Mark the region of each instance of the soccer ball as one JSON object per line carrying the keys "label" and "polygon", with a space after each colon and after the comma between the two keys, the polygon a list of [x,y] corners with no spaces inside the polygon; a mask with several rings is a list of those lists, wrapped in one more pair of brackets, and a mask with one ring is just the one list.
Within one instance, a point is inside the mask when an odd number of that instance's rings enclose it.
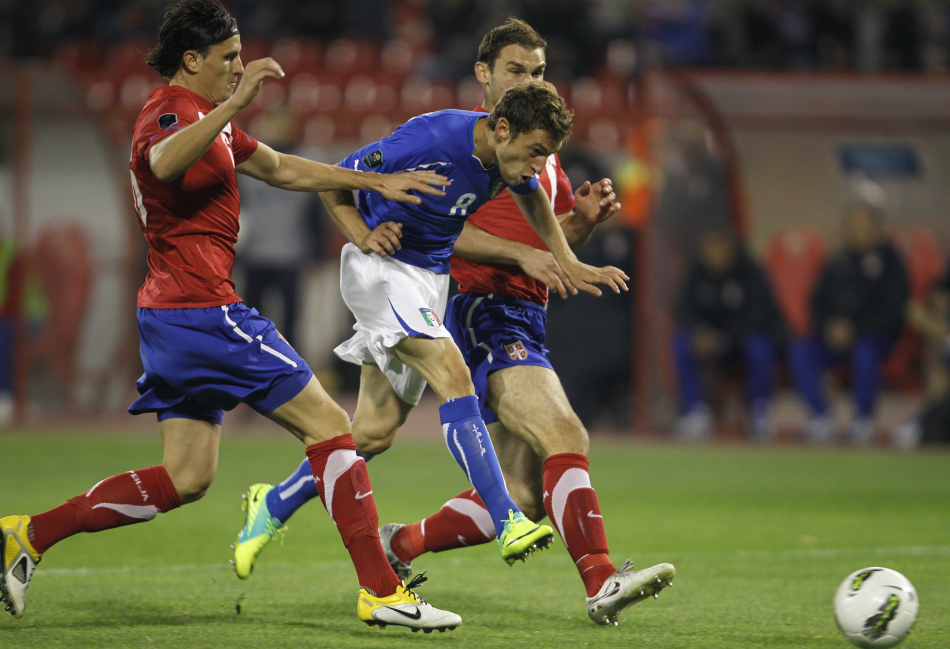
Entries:
{"label": "soccer ball", "polygon": [[848,576],[838,588],[834,598],[834,612],[839,629],[852,644],[865,649],[894,647],[909,634],[917,616],[919,605],[916,591],[908,579],[896,571],[880,567],[869,567],[855,572]]}

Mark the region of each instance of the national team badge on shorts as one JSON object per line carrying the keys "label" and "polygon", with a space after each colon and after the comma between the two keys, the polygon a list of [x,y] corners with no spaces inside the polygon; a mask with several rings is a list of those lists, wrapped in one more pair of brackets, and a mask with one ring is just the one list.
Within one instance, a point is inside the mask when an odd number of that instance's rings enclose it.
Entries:
{"label": "national team badge on shorts", "polygon": [[504,347],[510,358],[515,361],[524,360],[528,360],[528,351],[520,340],[507,344]]}
{"label": "national team badge on shorts", "polygon": [[439,327],[443,325],[437,313],[433,310],[429,308],[420,308],[420,311],[427,324],[432,327]]}

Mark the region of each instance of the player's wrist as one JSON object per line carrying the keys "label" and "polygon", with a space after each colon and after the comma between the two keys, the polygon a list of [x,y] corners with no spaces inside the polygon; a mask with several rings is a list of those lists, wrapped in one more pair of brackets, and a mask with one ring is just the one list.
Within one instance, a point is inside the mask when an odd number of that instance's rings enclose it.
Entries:
{"label": "player's wrist", "polygon": [[366,172],[360,172],[366,185],[363,189],[382,193],[386,188],[386,186],[383,175],[373,171],[368,171]]}

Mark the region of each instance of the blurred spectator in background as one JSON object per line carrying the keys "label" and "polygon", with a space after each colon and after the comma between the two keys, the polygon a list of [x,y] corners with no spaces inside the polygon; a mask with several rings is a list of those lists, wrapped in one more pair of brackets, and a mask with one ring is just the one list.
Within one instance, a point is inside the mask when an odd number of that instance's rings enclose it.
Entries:
{"label": "blurred spectator in background", "polygon": [[855,204],[845,209],[842,222],[842,247],[829,261],[816,284],[811,300],[813,331],[810,335],[794,340],[791,346],[789,363],[798,388],[812,412],[805,430],[806,440],[813,442],[827,442],[833,439],[835,428],[823,382],[824,371],[831,365],[845,363],[850,365],[856,412],[850,427],[850,441],[855,444],[869,444],[874,438],[874,408],[883,364],[902,332],[909,295],[908,273],[899,254],[886,239],[883,214],[870,204]]}
{"label": "blurred spectator in background", "polygon": [[15,412],[14,393],[14,348],[15,320],[18,310],[19,292],[15,277],[16,247],[12,238],[0,236],[0,427],[5,427],[12,423]]}
{"label": "blurred spectator in background", "polygon": [[[562,368],[559,377],[573,409],[584,424],[590,428],[600,427],[617,430],[627,429],[631,422],[632,317],[634,294],[633,289],[605,300],[579,294],[564,301],[556,296],[547,303],[548,322],[546,340],[553,364]],[[597,227],[584,247],[577,251],[578,258],[585,263],[600,266],[611,265],[629,272],[634,268],[635,231],[625,226],[620,219],[615,218]],[[578,344],[578,331],[583,331],[585,338],[593,344]]]}
{"label": "blurred spectator in background", "polygon": [[680,295],[673,346],[683,412],[677,423],[676,434],[682,440],[697,440],[707,438],[712,428],[712,412],[708,403],[709,385],[704,385],[703,374],[725,363],[740,361],[745,364],[747,395],[750,404],[749,433],[754,439],[766,441],[772,433],[771,408],[776,352],[785,337],[785,327],[775,299],[769,278],[760,264],[756,262],[731,230],[721,227],[705,231],[699,238],[694,256]]}
{"label": "blurred spectator in background", "polygon": [[[575,412],[587,428],[625,429],[629,424],[631,411],[632,303],[635,298],[632,286],[630,291],[613,296],[607,301],[583,293],[565,300],[554,296],[547,301],[547,323],[545,345],[549,350],[552,364],[560,368],[559,378]],[[597,227],[586,244],[576,252],[579,259],[588,264],[600,266],[611,265],[630,273],[634,267],[635,233],[619,218],[613,218]],[[601,178],[615,176],[614,170],[606,165],[605,155],[595,156],[578,146],[566,146],[559,153],[562,166],[569,178]],[[577,331],[584,331],[589,340],[597,341],[595,346],[577,344]]]}
{"label": "blurred spectator in background", "polygon": [[936,357],[927,378],[927,392],[921,411],[894,431],[893,441],[898,448],[909,449],[925,444],[950,442],[950,271],[946,276],[936,285],[925,300],[911,302],[908,311],[910,322],[921,334]]}
{"label": "blurred spectator in background", "polygon": [[[240,246],[242,256],[239,260],[244,276],[243,296],[248,305],[257,309],[276,324],[277,328],[293,345],[298,346],[297,323],[299,310],[301,277],[308,263],[319,258],[323,251],[320,233],[323,210],[321,202],[316,194],[308,192],[288,192],[239,174],[238,184],[241,195],[241,218],[242,235]],[[319,152],[300,152],[295,144],[294,122],[291,115],[282,111],[269,111],[256,116],[249,130],[282,153],[320,158]]]}
{"label": "blurred spectator in background", "polygon": [[[418,70],[429,76],[462,78],[469,72],[464,55],[478,42],[477,35],[513,14],[539,27],[552,45],[551,68],[572,76],[595,75],[603,64],[606,44],[617,38],[633,41],[645,66],[728,66],[776,68],[945,70],[948,64],[948,32],[950,28],[950,1],[941,0],[640,0],[636,2],[595,2],[591,0],[385,0],[312,0],[304,3],[287,0],[231,0],[227,6],[242,24],[246,39],[313,38],[328,41],[342,37],[369,39],[379,44],[395,37],[409,41],[417,51],[429,54]],[[165,2],[151,0],[37,0],[27,3],[0,0],[0,57],[49,56],[72,41],[88,39],[110,42],[151,36]]]}
{"label": "blurred spectator in background", "polygon": [[641,23],[641,44],[649,61],[674,66],[704,65],[710,61],[710,52],[706,12],[708,3],[704,0],[644,0],[638,4]]}

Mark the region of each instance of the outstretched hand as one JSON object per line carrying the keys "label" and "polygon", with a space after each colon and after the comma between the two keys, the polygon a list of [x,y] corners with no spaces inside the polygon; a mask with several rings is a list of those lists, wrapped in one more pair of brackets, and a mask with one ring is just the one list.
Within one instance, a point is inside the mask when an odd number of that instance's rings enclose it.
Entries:
{"label": "outstretched hand", "polygon": [[549,290],[556,291],[562,298],[566,298],[570,295],[575,295],[579,292],[571,283],[567,276],[557,263],[554,257],[550,252],[531,247],[519,261],[519,265],[523,272],[534,279],[545,284]]}
{"label": "outstretched hand", "polygon": [[610,286],[615,293],[629,290],[625,282],[630,280],[624,272],[617,268],[612,266],[598,268],[579,262],[577,262],[564,270],[571,284],[578,289],[596,296],[601,296],[603,292],[594,285],[599,284]]}
{"label": "outstretched hand", "polygon": [[361,241],[356,243],[361,251],[365,254],[375,253],[382,257],[390,256],[397,250],[401,249],[402,224],[393,222],[383,222],[375,228]]}
{"label": "outstretched hand", "polygon": [[421,197],[408,193],[413,191],[438,196],[445,196],[445,191],[439,188],[451,185],[451,180],[432,171],[415,171],[390,174],[379,174],[383,186],[378,190],[385,199],[403,202],[407,202],[418,205],[422,202]]}
{"label": "outstretched hand", "polygon": [[274,59],[269,57],[249,62],[244,68],[244,71],[232,96],[231,100],[237,103],[240,110],[246,107],[257,95],[262,85],[263,80],[267,78],[280,79],[286,76],[281,67]]}
{"label": "outstretched hand", "polygon": [[593,184],[587,181],[575,191],[575,212],[581,216],[588,224],[597,225],[607,220],[621,208],[621,204],[616,201],[616,195],[612,186],[612,182],[609,178],[605,178]]}

